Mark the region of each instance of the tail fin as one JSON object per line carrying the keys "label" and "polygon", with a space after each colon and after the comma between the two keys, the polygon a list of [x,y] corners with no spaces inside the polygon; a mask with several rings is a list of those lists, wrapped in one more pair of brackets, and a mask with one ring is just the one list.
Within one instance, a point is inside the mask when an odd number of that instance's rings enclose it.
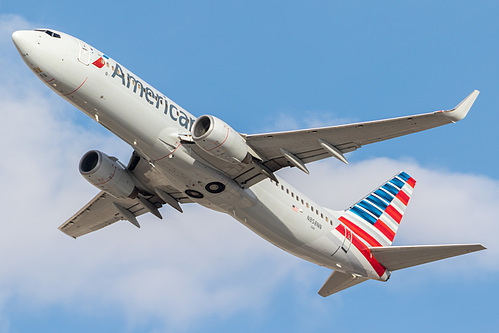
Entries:
{"label": "tail fin", "polygon": [[339,220],[354,233],[368,243],[372,247],[391,245],[409,201],[413,191],[416,181],[405,172],[401,172],[388,181],[347,210],[344,213]]}

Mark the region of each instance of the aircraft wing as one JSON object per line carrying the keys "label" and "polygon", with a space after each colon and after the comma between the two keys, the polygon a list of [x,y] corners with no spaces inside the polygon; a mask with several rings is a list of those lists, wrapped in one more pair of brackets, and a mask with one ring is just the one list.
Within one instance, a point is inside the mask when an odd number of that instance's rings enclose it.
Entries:
{"label": "aircraft wing", "polygon": [[235,166],[207,154],[193,144],[191,146],[199,155],[217,168],[225,172],[243,187],[248,187],[267,177],[269,173],[272,173],[284,167],[297,167],[308,174],[305,164],[333,156],[346,163],[344,154],[355,150],[365,145],[390,139],[405,135],[422,131],[458,121],[465,117],[480,92],[475,90],[453,109],[396,118],[320,128],[250,135],[246,135],[245,138],[253,156],[260,160],[267,172],[262,172],[262,168],[252,163],[246,165],[242,164]]}
{"label": "aircraft wing", "polygon": [[[180,192],[166,182],[167,181],[138,154],[134,152],[128,165],[127,169],[132,176],[136,179],[139,189],[139,193],[136,198],[116,198],[106,192],[102,191],[98,194],[80,210],[58,228],[63,232],[71,237],[76,238],[89,233],[100,229],[121,220],[130,221],[134,226],[141,228],[136,218],[137,217],[149,212],[161,219],[162,217],[158,210],[162,206],[167,203],[182,213],[179,203],[184,203],[193,202],[184,193]],[[149,186],[143,184],[154,184],[154,187]]]}
{"label": "aircraft wing", "polygon": [[[140,228],[140,226],[135,217],[139,216],[150,211],[140,201],[127,198],[125,199],[118,199],[103,191],[102,191],[88,203],[79,211],[58,228],[59,230],[74,238],[76,238],[91,232],[95,231],[112,224],[120,220],[129,220],[131,223]],[[157,200],[145,199],[156,209],[162,206],[161,202]]]}
{"label": "aircraft wing", "polygon": [[335,154],[326,148],[336,148],[340,157],[345,153],[353,151],[365,145],[386,140],[405,135],[422,131],[461,120],[466,116],[479,93],[476,89],[454,109],[423,114],[395,118],[322,128],[252,135],[248,135],[246,139],[248,144],[262,156],[267,159],[266,165],[274,171],[285,166],[294,166],[282,153],[282,149],[292,154],[304,163],[308,163],[329,157]]}

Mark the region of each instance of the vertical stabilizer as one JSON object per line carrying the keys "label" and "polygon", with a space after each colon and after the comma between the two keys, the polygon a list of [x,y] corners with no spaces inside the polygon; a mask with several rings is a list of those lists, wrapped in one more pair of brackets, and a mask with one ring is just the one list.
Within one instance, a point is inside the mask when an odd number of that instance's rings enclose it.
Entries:
{"label": "vertical stabilizer", "polygon": [[347,210],[344,213],[339,219],[345,227],[349,229],[366,243],[367,246],[387,246],[391,245],[409,201],[415,187],[416,181],[405,172],[401,172],[371,193]]}

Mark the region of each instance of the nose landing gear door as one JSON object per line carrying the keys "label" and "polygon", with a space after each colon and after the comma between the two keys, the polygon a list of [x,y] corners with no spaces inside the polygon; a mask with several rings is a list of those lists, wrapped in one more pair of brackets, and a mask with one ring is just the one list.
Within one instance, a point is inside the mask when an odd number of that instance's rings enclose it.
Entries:
{"label": "nose landing gear door", "polygon": [[85,43],[81,41],[79,41],[80,47],[78,59],[83,64],[88,66],[90,62],[90,47]]}

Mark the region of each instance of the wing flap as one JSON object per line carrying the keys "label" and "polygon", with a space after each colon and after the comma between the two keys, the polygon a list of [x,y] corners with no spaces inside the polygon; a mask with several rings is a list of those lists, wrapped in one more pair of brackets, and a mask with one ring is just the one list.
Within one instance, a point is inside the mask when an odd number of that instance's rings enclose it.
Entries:
{"label": "wing flap", "polygon": [[[101,190],[101,192],[69,219],[58,228],[69,236],[76,238],[110,225],[120,220],[127,218],[117,209],[115,205],[122,207],[135,216],[139,216],[149,212],[138,200],[130,199],[118,199]],[[154,197],[148,199],[142,198],[155,206],[159,205],[161,208],[161,202]]]}
{"label": "wing flap", "polygon": [[408,246],[370,247],[370,251],[377,261],[381,263],[384,267],[391,271],[397,270],[418,265],[465,254],[486,249],[482,244],[459,244],[455,245],[432,245]]}
{"label": "wing flap", "polygon": [[335,271],[333,271],[327,280],[321,288],[318,293],[320,295],[323,297],[326,297],[343,290],[356,285],[367,280],[367,278],[364,278],[357,275]]}

